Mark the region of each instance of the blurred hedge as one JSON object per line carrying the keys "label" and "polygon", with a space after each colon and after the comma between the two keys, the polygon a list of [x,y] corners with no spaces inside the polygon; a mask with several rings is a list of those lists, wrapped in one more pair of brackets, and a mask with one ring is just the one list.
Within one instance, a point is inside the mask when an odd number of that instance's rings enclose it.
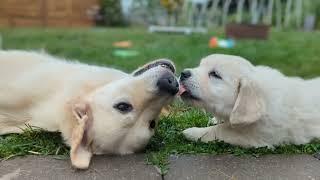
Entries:
{"label": "blurred hedge", "polygon": [[123,16],[121,6],[121,1],[119,0],[101,0],[101,11],[100,13],[102,17],[98,24],[100,25],[113,26],[122,26],[126,25],[126,23]]}

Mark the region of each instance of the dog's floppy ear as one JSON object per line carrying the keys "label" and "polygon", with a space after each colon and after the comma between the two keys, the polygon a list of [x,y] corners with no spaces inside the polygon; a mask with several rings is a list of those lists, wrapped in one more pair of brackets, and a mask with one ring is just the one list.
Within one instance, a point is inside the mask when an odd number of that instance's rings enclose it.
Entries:
{"label": "dog's floppy ear", "polygon": [[91,129],[93,118],[91,110],[89,105],[85,103],[77,103],[72,106],[72,111],[73,115],[77,121],[75,126],[74,126],[72,131],[71,148],[70,154],[71,160],[73,166],[80,169],[84,169],[88,168],[92,155],[90,144],[92,141],[88,138],[93,137],[89,134],[91,133]]}
{"label": "dog's floppy ear", "polygon": [[265,111],[265,103],[260,91],[260,90],[257,86],[253,81],[246,78],[241,78],[239,82],[238,93],[238,95],[230,117],[230,122],[231,126],[242,126],[250,124],[255,122],[259,120],[264,113]]}

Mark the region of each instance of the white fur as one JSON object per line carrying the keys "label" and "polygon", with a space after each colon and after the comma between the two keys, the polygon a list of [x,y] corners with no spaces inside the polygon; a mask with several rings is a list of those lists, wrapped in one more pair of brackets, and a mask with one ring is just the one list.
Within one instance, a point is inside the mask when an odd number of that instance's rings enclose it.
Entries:
{"label": "white fur", "polygon": [[[157,118],[163,106],[167,105],[175,97],[165,93],[159,94],[156,83],[163,74],[175,75],[166,68],[159,66],[150,69],[138,76],[133,76],[118,70],[66,61],[41,53],[10,50],[12,51],[0,51],[0,134],[15,133],[21,133],[26,124],[44,129],[48,131],[60,131],[67,144],[71,146],[71,159],[74,158],[73,165],[79,168],[87,168],[92,154],[125,154],[132,153],[144,147],[154,133],[154,129],[150,128],[150,122]],[[134,108],[130,113],[121,113],[113,106],[122,101],[131,103]]]}
{"label": "white fur", "polygon": [[[188,69],[193,73],[190,78],[182,82],[189,92],[201,99],[199,100],[194,100],[187,98],[184,99],[191,103],[204,108],[215,115],[217,119],[225,122],[219,125],[203,128],[192,128],[188,129],[183,132],[186,137],[191,140],[196,140],[200,139],[205,142],[212,141],[218,139],[229,143],[246,147],[260,147],[265,146],[272,147],[276,145],[291,143],[294,144],[302,144],[310,142],[313,138],[320,138],[320,78],[306,80],[296,77],[287,77],[278,71],[268,67],[262,66],[254,66],[249,62],[241,57],[216,54],[207,57],[202,60],[200,66],[193,69]],[[252,85],[242,91],[252,91],[240,97],[238,89],[240,84],[243,80]],[[214,69],[221,74],[223,80],[207,76]],[[245,102],[248,102],[240,111],[236,112],[236,104]],[[242,98],[240,103],[238,98]]]}

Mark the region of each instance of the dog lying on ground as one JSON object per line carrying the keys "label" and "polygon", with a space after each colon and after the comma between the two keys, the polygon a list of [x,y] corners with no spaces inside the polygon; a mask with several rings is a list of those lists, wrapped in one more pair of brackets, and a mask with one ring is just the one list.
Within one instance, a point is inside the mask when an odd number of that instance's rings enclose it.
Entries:
{"label": "dog lying on ground", "polygon": [[0,51],[0,134],[17,133],[23,132],[26,124],[44,129],[48,131],[60,131],[66,143],[72,147],[70,153],[72,165],[83,170],[88,167],[92,154],[128,154],[139,150],[145,146],[150,138],[154,133],[154,129],[157,123],[157,117],[163,107],[171,102],[178,91],[179,85],[174,75],[175,68],[172,62],[167,60],[159,60],[149,63],[130,74],[114,69],[94,66],[64,61],[42,53],[10,50],[12,51]]}
{"label": "dog lying on ground", "polygon": [[276,145],[291,143],[296,144],[302,144],[307,143],[315,138],[320,138],[320,78],[306,80],[296,77],[286,77],[278,71],[265,66],[254,66],[248,61],[240,57],[227,55],[214,54],[204,58],[201,62],[199,67],[192,69],[187,69],[182,72],[180,78],[180,92],[182,99],[195,105],[203,108],[207,111],[213,113],[217,120],[223,123],[211,127],[199,128],[194,127],[184,130],[183,133],[187,139],[196,141],[199,140],[206,142],[216,140],[221,140],[236,145],[247,147],[272,147]]}

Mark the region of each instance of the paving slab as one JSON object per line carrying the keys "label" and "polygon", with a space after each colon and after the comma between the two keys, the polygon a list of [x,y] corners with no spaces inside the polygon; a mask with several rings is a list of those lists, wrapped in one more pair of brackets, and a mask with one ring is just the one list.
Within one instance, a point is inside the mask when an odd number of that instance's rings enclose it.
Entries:
{"label": "paving slab", "polygon": [[[196,155],[192,156],[170,156],[170,169],[168,174],[162,179],[168,180],[172,179],[176,180],[195,179],[199,180],[206,179],[222,180],[226,179],[231,180],[248,180],[252,179],[289,180],[320,180],[320,160],[308,155],[268,155],[257,158],[250,156],[237,156],[229,155],[207,156]],[[76,170],[71,167],[69,160],[59,160],[49,156],[30,156],[17,158],[0,163],[0,180],[3,176],[7,179],[15,179],[19,180],[32,179],[38,180],[39,179],[66,179],[71,180],[75,179],[80,180],[103,179],[114,180],[112,179],[153,180],[157,180],[162,178],[154,167],[145,163],[145,155],[140,154],[125,156],[94,156],[89,169],[84,171]]]}
{"label": "paving slab", "polygon": [[160,180],[161,178],[154,166],[146,165],[145,159],[145,155],[141,154],[135,154],[137,155],[119,156],[94,156],[88,170],[76,170],[71,167],[70,160],[59,160],[49,156],[30,156],[18,158],[15,158],[11,160],[0,162],[0,180],[3,176],[5,180],[9,179],[20,180],[58,180],[62,179],[73,180],[93,180],[97,179],[120,180],[124,179],[141,180]]}
{"label": "paving slab", "polygon": [[164,178],[167,180],[190,180],[194,179],[199,180],[222,180],[226,179],[231,180],[265,180],[263,179],[272,180],[320,180],[320,160],[308,155],[268,155],[257,158],[250,156],[237,156],[229,155],[207,156],[171,156],[170,161],[170,169],[168,173]]}

